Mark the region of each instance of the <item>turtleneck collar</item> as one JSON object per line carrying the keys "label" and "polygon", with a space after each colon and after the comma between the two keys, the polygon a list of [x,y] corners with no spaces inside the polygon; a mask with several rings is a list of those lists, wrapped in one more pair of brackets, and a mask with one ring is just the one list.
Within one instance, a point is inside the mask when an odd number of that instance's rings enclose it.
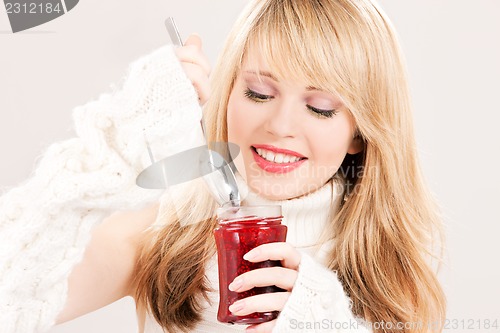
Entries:
{"label": "turtleneck collar", "polygon": [[300,197],[286,200],[270,200],[262,197],[250,190],[244,179],[238,173],[236,176],[240,194],[243,199],[243,205],[281,205],[283,218],[282,223],[288,226],[287,237],[287,242],[298,248],[306,249],[317,245],[323,232],[331,221],[332,217],[338,210],[343,199],[344,187],[340,181],[336,180],[332,180],[316,191]]}

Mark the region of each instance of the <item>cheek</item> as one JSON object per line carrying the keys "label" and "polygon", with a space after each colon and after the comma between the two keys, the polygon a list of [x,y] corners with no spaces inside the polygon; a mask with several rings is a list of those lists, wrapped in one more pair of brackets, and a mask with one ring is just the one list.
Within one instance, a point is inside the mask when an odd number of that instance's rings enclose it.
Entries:
{"label": "cheek", "polygon": [[349,147],[351,135],[349,121],[338,121],[332,126],[330,126],[321,130],[311,131],[310,137],[310,141],[314,158],[318,166],[324,166],[339,167],[346,155]]}
{"label": "cheek", "polygon": [[227,123],[228,137],[228,141],[234,143],[239,144],[241,134],[244,129],[242,116],[242,112],[237,112],[240,108],[238,101],[231,95],[228,103],[227,110]]}
{"label": "cheek", "polygon": [[228,137],[228,141],[238,144],[250,144],[249,140],[253,137],[258,136],[259,128],[262,128],[262,119],[258,117],[259,112],[256,106],[244,98],[239,96],[234,96],[232,94],[228,102],[227,117]]}
{"label": "cheek", "polygon": [[228,102],[227,111],[227,121],[228,141],[239,146],[239,153],[237,156],[233,155],[232,157],[235,166],[240,175],[242,175],[245,180],[246,178],[246,171],[244,159],[245,148],[249,145],[248,141],[250,136],[250,132],[248,118],[245,114],[245,111],[249,111],[245,107],[245,103],[236,97],[235,98],[232,94]]}

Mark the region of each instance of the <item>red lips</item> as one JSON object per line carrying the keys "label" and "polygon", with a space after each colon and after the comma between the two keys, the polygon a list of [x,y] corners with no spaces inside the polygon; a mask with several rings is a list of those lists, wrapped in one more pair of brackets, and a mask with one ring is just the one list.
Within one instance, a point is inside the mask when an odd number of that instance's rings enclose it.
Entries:
{"label": "red lips", "polygon": [[306,157],[294,151],[289,150],[285,149],[278,148],[274,146],[270,145],[253,145],[254,148],[258,148],[268,150],[276,153],[280,153],[290,155],[296,156],[301,158],[305,158]]}
{"label": "red lips", "polygon": [[[269,145],[254,145],[252,151],[253,156],[258,166],[267,172],[276,173],[285,173],[290,172],[297,168],[304,163],[307,159],[306,157],[294,151],[279,148]],[[287,163],[279,163],[271,162],[258,155],[255,149],[257,148],[271,151],[275,153],[279,153],[294,156],[301,158],[301,159],[295,162]]]}

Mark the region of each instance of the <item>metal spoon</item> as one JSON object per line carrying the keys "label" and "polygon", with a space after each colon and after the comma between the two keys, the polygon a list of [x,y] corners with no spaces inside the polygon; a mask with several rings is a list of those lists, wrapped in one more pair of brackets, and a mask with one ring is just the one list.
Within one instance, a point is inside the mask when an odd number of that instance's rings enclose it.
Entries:
{"label": "metal spoon", "polygon": [[[233,143],[216,142],[211,144],[211,149],[206,145],[191,149],[166,158],[155,163],[151,148],[147,146],[152,165],[143,171],[138,177],[136,183],[143,188],[165,188],[179,183],[197,178],[201,176],[204,180],[212,195],[220,205],[229,204],[233,206],[240,206],[240,196],[235,177],[230,165],[222,156],[224,154],[228,156],[236,157],[239,152],[239,147]],[[181,46],[182,42],[174,21],[172,17],[168,17],[165,23],[167,30],[174,45]],[[206,143],[207,141],[203,117],[200,121]]]}
{"label": "metal spoon", "polygon": [[[221,206],[229,202],[234,206],[240,206],[240,197],[239,192],[234,174],[230,166],[221,155],[216,150],[212,150],[207,147],[207,153],[201,156],[200,163],[200,168],[204,179],[213,195]],[[168,17],[165,22],[166,27],[170,37],[175,46],[183,46],[181,38],[173,17]],[[205,141],[208,143],[205,130],[206,128],[203,116],[201,120],[201,125]],[[220,152],[221,151],[223,147],[218,147]],[[231,148],[228,144],[227,148]],[[233,146],[233,154],[235,148]],[[236,154],[231,155],[236,157]]]}

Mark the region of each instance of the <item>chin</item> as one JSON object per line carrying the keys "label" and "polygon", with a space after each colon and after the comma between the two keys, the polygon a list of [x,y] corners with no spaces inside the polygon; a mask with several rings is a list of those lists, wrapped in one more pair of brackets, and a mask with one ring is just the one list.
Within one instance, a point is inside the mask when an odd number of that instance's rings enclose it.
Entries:
{"label": "chin", "polygon": [[246,164],[242,156],[238,156],[234,161],[237,171],[245,181],[249,189],[254,193],[265,199],[275,201],[285,200],[300,197],[316,190],[318,187],[313,184],[307,179],[300,179],[299,176],[292,173],[278,174],[267,174],[262,170],[257,168],[255,164]]}
{"label": "chin", "polygon": [[255,193],[261,197],[270,200],[277,201],[291,199],[296,198],[308,193],[309,192],[301,192],[297,190],[301,187],[295,183],[289,183],[275,182],[267,180],[253,178],[249,181],[247,183],[251,191]]}

